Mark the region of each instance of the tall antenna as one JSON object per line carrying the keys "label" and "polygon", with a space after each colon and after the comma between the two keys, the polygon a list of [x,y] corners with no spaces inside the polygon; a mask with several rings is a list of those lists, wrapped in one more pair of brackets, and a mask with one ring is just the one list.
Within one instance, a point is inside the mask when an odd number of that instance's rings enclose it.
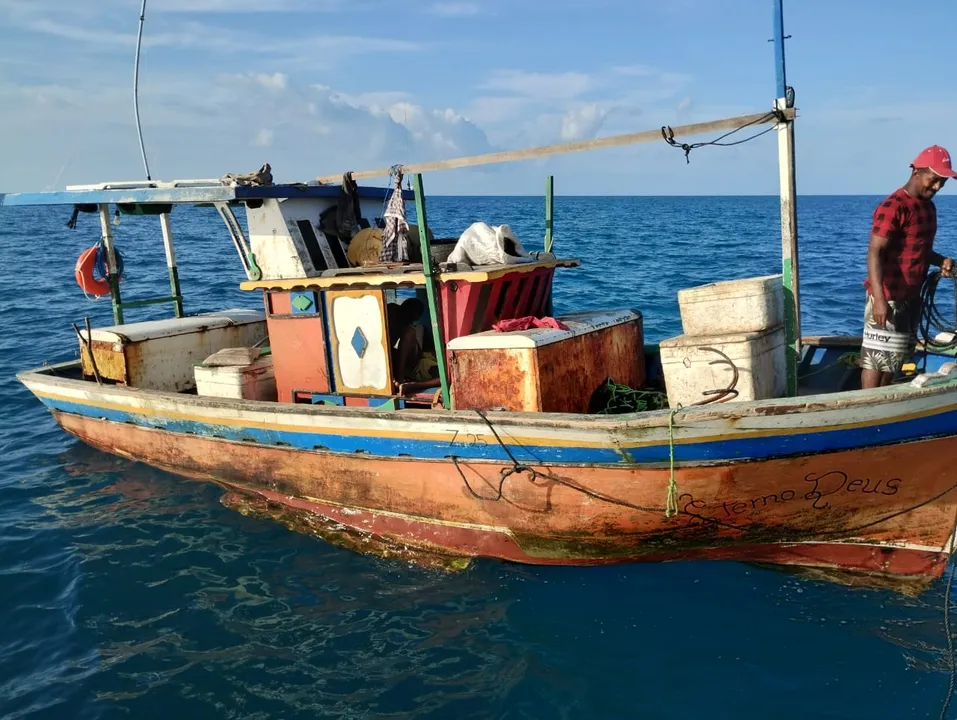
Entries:
{"label": "tall antenna", "polygon": [[139,71],[139,64],[142,40],[145,18],[146,0],[142,0],[141,10],[139,20],[138,36],[137,40],[134,67],[133,94],[135,120],[138,134],[141,153],[147,180],[151,180],[151,176],[144,143],[139,114],[138,97]]}

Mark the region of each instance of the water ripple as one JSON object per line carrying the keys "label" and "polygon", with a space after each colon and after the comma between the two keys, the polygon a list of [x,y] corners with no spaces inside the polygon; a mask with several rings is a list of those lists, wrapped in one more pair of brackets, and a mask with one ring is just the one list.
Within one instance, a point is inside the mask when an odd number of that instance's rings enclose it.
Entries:
{"label": "water ripple", "polygon": [[[919,598],[841,587],[730,563],[690,563],[586,569],[536,568],[481,562],[454,576],[353,554],[224,507],[219,490],[87,449],[64,434],[13,376],[18,369],[78,356],[71,322],[111,323],[108,302],[87,302],[71,282],[74,257],[99,236],[95,216],[81,216],[77,231],[63,232],[68,210],[24,208],[0,211],[0,250],[5,267],[34,267],[30,281],[6,290],[0,310],[7,332],[0,336],[0,449],[5,461],[0,471],[0,716],[7,718],[514,718],[673,718],[936,717],[948,680],[941,620],[942,582]],[[777,198],[557,198],[556,202],[556,249],[585,259],[582,269],[557,273],[556,311],[624,305],[642,310],[649,341],[680,332],[676,291],[688,285],[778,271],[780,246]],[[874,198],[806,198],[800,204],[803,317],[807,333],[856,332],[860,324],[864,255]],[[180,266],[189,311],[261,306],[261,300],[238,289],[239,267],[212,210],[176,210]],[[511,224],[527,247],[541,248],[544,204],[541,198],[433,198],[428,209],[437,236],[452,236],[475,220]],[[166,282],[161,244],[150,219],[125,218],[116,233],[127,264],[126,298],[147,297]],[[954,254],[957,203],[947,196],[939,201],[942,251]],[[166,308],[146,308],[136,318],[163,317]]]}

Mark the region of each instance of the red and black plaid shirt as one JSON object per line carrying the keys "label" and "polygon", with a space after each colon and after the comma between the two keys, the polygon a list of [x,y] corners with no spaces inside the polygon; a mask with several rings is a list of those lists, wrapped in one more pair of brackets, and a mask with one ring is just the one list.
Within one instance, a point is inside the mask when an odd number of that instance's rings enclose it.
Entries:
{"label": "red and black plaid shirt", "polygon": [[[937,215],[934,203],[910,196],[902,189],[898,189],[884,200],[875,211],[873,217],[872,234],[888,239],[888,244],[882,253],[881,262],[884,295],[885,299],[894,301],[913,300],[919,295],[921,287],[927,273],[937,227]],[[870,278],[863,283],[870,292]]]}

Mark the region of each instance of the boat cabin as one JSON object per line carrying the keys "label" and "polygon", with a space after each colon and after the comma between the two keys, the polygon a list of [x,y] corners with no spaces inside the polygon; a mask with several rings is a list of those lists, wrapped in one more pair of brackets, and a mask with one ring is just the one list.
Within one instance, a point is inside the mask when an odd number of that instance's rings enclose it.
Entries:
{"label": "boat cabin", "polygon": [[[66,192],[7,195],[7,205],[73,204],[75,213],[99,213],[106,288],[112,295],[115,325],[79,331],[82,372],[87,379],[153,390],[256,400],[397,410],[407,408],[507,409],[540,412],[589,412],[596,389],[609,380],[636,388],[645,381],[642,315],[631,308],[550,318],[555,269],[578,267],[579,260],[542,252],[513,255],[505,263],[483,264],[448,260],[459,238],[437,238],[410,224],[408,262],[379,263],[387,189],[356,186],[345,178],[341,185],[229,185],[219,181],[176,181],[172,183],[108,183],[68,188]],[[237,309],[184,317],[175,257],[171,216],[175,205],[215,206],[227,229],[247,277],[241,288],[262,295],[263,312]],[[110,221],[113,213],[159,216],[169,269],[171,296],[130,301],[121,297],[122,271]],[[175,318],[128,323],[125,316],[130,309],[158,303],[172,303]],[[416,195],[399,187],[403,205]],[[423,196],[418,198],[419,216],[425,217]]]}

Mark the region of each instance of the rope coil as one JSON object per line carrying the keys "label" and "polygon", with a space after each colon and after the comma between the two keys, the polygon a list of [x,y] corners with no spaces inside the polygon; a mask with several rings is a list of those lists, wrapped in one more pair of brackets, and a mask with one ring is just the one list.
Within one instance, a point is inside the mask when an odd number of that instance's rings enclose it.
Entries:
{"label": "rope coil", "polygon": [[[936,294],[941,280],[944,276],[940,270],[936,270],[928,274],[921,288],[920,297],[920,315],[919,328],[922,342],[926,351],[931,352],[945,353],[957,349],[957,276],[951,276],[953,288],[953,319],[945,316],[938,307],[936,301]],[[948,333],[954,336],[950,341],[937,341],[937,336],[942,333]],[[923,362],[926,369],[926,353]]]}

